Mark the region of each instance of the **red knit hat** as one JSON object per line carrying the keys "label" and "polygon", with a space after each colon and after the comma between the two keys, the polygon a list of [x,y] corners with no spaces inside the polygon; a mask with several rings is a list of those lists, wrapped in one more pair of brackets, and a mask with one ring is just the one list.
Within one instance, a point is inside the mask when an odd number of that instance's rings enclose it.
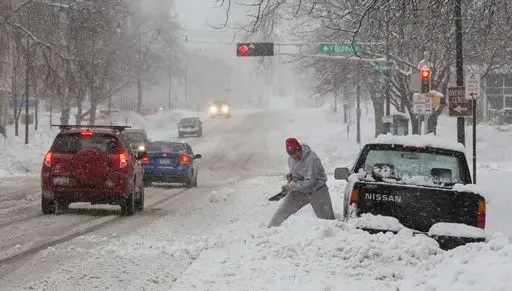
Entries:
{"label": "red knit hat", "polygon": [[287,153],[291,155],[297,152],[297,151],[301,151],[301,145],[296,138],[287,138],[285,144]]}

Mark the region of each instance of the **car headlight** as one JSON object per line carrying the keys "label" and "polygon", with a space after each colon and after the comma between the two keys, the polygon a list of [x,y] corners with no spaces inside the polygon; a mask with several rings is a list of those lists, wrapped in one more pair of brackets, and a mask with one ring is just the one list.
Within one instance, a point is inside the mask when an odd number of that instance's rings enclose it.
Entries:
{"label": "car headlight", "polygon": [[210,110],[212,113],[216,113],[218,111],[217,107],[213,106],[212,107],[211,105]]}
{"label": "car headlight", "polygon": [[227,113],[229,110],[229,106],[225,105],[222,107],[222,111],[223,113]]}
{"label": "car headlight", "polygon": [[145,146],[144,145],[140,145],[138,148],[138,151],[142,151],[141,152],[145,151]]}

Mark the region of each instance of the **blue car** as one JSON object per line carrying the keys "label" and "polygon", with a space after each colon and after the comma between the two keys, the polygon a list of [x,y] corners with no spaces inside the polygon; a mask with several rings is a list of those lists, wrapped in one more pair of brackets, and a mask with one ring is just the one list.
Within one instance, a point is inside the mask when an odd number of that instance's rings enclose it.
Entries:
{"label": "blue car", "polygon": [[144,170],[144,183],[145,187],[149,187],[153,182],[158,183],[176,183],[183,184],[188,187],[197,187],[198,171],[198,163],[196,160],[201,158],[201,154],[194,154],[192,148],[188,143],[179,141],[156,141],[149,142],[146,148],[146,155],[142,158],[142,162]]}

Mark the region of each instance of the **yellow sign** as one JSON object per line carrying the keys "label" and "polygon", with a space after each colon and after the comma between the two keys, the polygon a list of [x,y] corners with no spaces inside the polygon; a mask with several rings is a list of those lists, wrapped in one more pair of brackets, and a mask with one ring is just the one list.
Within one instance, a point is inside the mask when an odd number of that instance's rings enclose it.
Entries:
{"label": "yellow sign", "polygon": [[431,99],[432,105],[432,109],[433,107],[436,111],[441,105],[441,95],[439,94],[435,91],[431,91],[427,93],[424,94]]}

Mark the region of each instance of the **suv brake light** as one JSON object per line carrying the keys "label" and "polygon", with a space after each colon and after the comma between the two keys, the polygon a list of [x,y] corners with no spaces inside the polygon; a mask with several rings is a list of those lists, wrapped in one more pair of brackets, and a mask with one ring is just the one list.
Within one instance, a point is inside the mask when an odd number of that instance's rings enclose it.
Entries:
{"label": "suv brake light", "polygon": [[485,228],[486,220],[486,204],[485,200],[480,200],[478,206],[477,225],[477,227],[483,229]]}
{"label": "suv brake light", "polygon": [[89,131],[81,131],[80,134],[80,136],[84,137],[88,137],[93,136],[93,132]]}
{"label": "suv brake light", "polygon": [[123,151],[119,153],[119,167],[122,168],[126,167],[128,164],[128,156],[126,152]]}
{"label": "suv brake light", "polygon": [[188,156],[184,155],[183,154],[180,158],[180,164],[188,164],[190,162],[190,158]]}
{"label": "suv brake light", "polygon": [[48,152],[45,157],[44,160],[44,165],[47,167],[51,167],[52,157],[52,152]]}
{"label": "suv brake light", "polygon": [[146,165],[150,163],[150,159],[147,155],[143,157],[142,160],[142,164],[146,164]]}

